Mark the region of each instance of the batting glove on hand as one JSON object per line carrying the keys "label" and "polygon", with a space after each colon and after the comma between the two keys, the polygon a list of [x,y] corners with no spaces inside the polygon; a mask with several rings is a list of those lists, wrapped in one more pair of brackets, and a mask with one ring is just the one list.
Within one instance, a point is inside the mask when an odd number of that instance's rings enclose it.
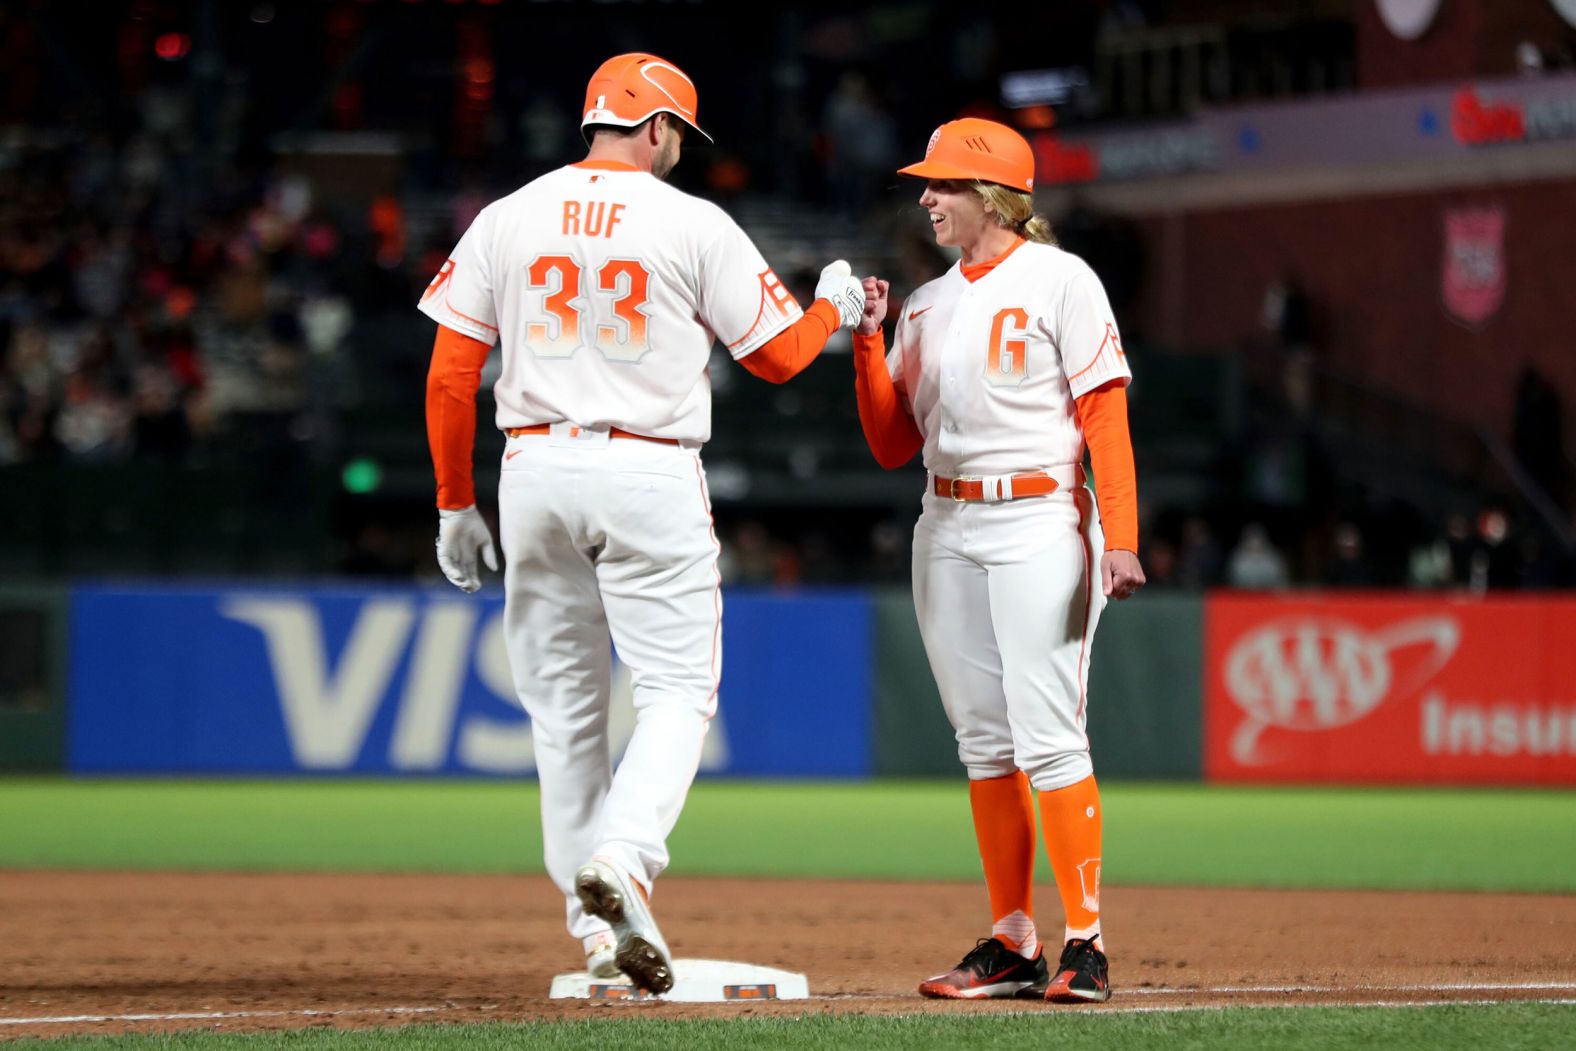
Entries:
{"label": "batting glove on hand", "polygon": [[439,510],[439,531],[436,543],[437,561],[446,578],[457,587],[467,592],[476,592],[481,586],[477,562],[478,548],[488,569],[496,572],[498,568],[496,552],[491,534],[476,507],[472,506],[458,510]]}
{"label": "batting glove on hand", "polygon": [[861,282],[853,278],[850,264],[844,260],[835,260],[822,270],[815,292],[815,298],[828,300],[839,313],[841,327],[853,327],[859,324],[864,314],[866,303],[864,290]]}

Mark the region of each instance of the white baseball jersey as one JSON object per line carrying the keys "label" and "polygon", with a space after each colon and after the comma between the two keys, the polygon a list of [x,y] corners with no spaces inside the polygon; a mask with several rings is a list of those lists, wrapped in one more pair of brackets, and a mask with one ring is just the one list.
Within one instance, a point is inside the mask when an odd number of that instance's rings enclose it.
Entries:
{"label": "white baseball jersey", "polygon": [[971,284],[957,266],[913,292],[904,305],[887,362],[895,387],[903,395],[924,438],[923,462],[933,473],[950,477],[1008,473],[1082,461],[1084,443],[1073,400],[1113,380],[1129,381],[1131,376],[1108,299],[1097,276],[1080,258],[1051,245],[1025,242],[982,277]]}
{"label": "white baseball jersey", "polygon": [[419,308],[442,325],[490,344],[503,340],[503,371],[494,388],[500,429],[566,421],[597,432],[615,427],[638,434],[701,443],[710,438],[710,388],[706,368],[714,339],[723,342],[735,359],[744,357],[802,316],[801,308],[743,231],[719,207],[675,189],[649,173],[607,162],[581,162],[544,175],[482,210],[426,291]]}

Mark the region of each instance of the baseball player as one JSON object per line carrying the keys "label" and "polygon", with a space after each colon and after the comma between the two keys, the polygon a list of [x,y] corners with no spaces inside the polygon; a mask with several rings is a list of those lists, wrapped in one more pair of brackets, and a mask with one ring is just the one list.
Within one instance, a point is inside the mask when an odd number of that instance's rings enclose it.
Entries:
{"label": "baseball player", "polygon": [[[427,388],[427,425],[437,481],[438,563],[450,581],[467,592],[479,588],[478,555],[490,570],[498,568],[492,538],[475,505],[471,468],[479,373],[493,343],[502,343],[496,423],[508,435],[499,478],[499,532],[506,564],[505,634],[515,689],[531,720],[539,775],[546,868],[566,897],[568,931],[583,940],[589,972],[600,978],[623,972],[641,989],[662,994],[673,986],[671,955],[648,907],[653,882],[669,861],[666,843],[693,780],[716,699],[721,664],[719,556],[699,450],[710,434],[709,354],[718,339],[749,372],[782,383],[806,367],[837,328],[858,324],[866,294],[841,260],[824,268],[810,309],[803,310],[741,229],[722,210],[662,182],[679,159],[685,135],[699,134],[696,87],[676,65],[646,53],[609,58],[588,82],[582,121],[588,156],[539,178],[483,209],[428,287],[419,308],[439,323]],[[609,766],[610,641],[631,673],[637,725],[616,773]]]}
{"label": "baseball player", "polygon": [[[888,308],[888,282],[865,279],[869,308],[855,336],[856,389],[865,436],[882,467],[896,468],[921,450],[930,475],[914,536],[913,587],[921,635],[970,780],[970,800],[993,920],[992,931],[954,968],[920,983],[923,996],[948,998],[1023,997],[1063,1002],[1106,1001],[1111,992],[1100,924],[1101,810],[1085,732],[1087,670],[1092,637],[1106,599],[1128,597],[1145,582],[1137,551],[1136,487],[1124,392],[1131,375],[1102,283],[1083,261],[1055,246],[1044,217],[1032,214],[1033,153],[1020,134],[996,122],[963,118],[936,129],[923,160],[900,171],[928,180],[920,198],[939,244],[961,249],[961,262],[908,297],[887,355],[880,327]],[[1036,807],[1065,916],[1064,947],[1053,967],[1041,949],[1031,902]],[[1087,489],[1082,464],[1090,450],[1099,501]]]}

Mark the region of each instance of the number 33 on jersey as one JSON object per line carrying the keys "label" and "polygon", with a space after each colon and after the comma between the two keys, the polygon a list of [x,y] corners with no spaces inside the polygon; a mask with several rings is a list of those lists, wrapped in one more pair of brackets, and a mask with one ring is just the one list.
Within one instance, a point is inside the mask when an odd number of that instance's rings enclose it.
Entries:
{"label": "number 33 on jersey", "polygon": [[703,442],[709,438],[710,392],[704,369],[714,341],[721,341],[735,358],[745,356],[799,318],[802,311],[737,224],[716,206],[673,189],[650,174],[608,162],[584,162],[552,172],[483,210],[426,290],[419,307],[439,323],[490,344],[507,332],[503,373],[496,388],[500,428],[563,420],[594,428],[612,426],[655,437]]}

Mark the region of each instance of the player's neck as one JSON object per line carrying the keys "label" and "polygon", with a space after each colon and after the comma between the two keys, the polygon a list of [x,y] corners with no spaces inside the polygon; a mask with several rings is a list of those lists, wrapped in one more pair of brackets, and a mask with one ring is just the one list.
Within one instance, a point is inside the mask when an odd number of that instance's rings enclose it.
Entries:
{"label": "player's neck", "polygon": [[1010,229],[990,223],[972,243],[961,246],[962,256],[961,263],[965,266],[977,265],[1000,256],[1011,248],[1021,235]]}
{"label": "player's neck", "polygon": [[589,162],[614,162],[629,165],[637,169],[648,173],[652,172],[654,152],[649,145],[642,142],[621,139],[610,142],[600,138],[591,145],[585,160]]}

